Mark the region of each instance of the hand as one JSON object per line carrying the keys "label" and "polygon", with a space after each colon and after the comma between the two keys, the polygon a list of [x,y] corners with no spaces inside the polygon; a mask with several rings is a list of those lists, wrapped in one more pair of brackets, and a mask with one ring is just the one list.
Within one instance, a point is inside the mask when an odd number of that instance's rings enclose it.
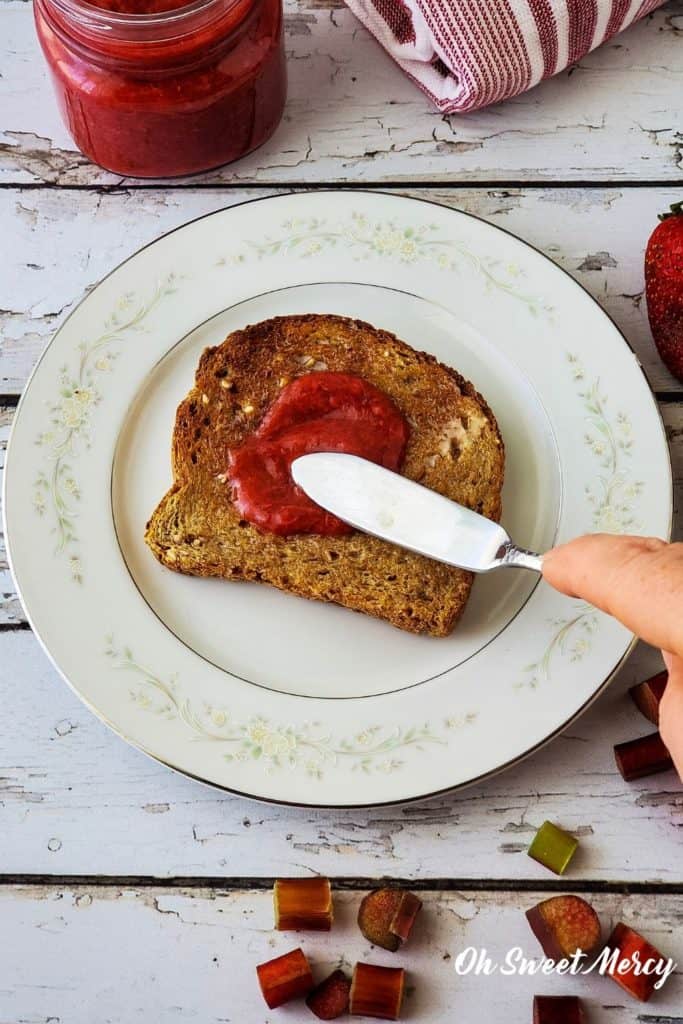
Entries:
{"label": "hand", "polygon": [[660,733],[683,780],[683,544],[668,544],[658,539],[597,534],[583,537],[549,551],[543,558],[543,575],[549,584],[567,595],[583,599],[613,616],[647,643],[661,648],[670,677],[660,705]]}

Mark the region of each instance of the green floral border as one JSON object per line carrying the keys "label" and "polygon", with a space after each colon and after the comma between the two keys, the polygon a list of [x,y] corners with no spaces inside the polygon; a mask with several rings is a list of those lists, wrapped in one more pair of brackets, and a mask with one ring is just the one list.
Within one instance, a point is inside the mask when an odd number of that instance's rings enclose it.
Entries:
{"label": "green floral border", "polygon": [[393,220],[372,220],[362,213],[353,210],[348,217],[335,221],[322,218],[289,218],[281,223],[279,232],[272,236],[266,235],[263,241],[248,241],[245,248],[219,260],[218,266],[233,266],[243,264],[254,258],[261,260],[277,256],[304,258],[314,258],[323,252],[339,248],[350,250],[356,260],[385,259],[408,265],[429,262],[441,271],[471,272],[483,280],[486,290],[501,292],[522,303],[532,316],[552,316],[554,309],[540,297],[529,294],[523,289],[524,273],[516,264],[493,259],[484,259],[457,240],[442,235],[437,224],[405,225]]}
{"label": "green floral border", "polygon": [[623,411],[618,411],[612,422],[607,410],[609,399],[603,391],[600,380],[586,381],[586,372],[577,356],[568,353],[567,358],[574,380],[579,387],[578,394],[584,405],[586,429],[583,440],[594,456],[599,466],[599,472],[593,484],[586,484],[585,494],[592,513],[592,524],[596,531],[612,533],[632,532],[639,529],[642,525],[635,516],[634,503],[643,491],[643,482],[631,480],[628,463],[632,456],[633,430],[629,415]]}
{"label": "green floral border", "polygon": [[[641,525],[635,514],[634,503],[643,491],[642,483],[631,478],[628,465],[632,455],[633,431],[629,415],[621,410],[612,420],[608,412],[609,399],[602,389],[599,378],[587,382],[585,369],[575,354],[567,353],[567,361],[585,412],[585,431],[583,440],[597,461],[599,470],[594,483],[587,483],[584,490],[595,532],[623,533],[639,529]],[[599,625],[599,618],[595,608],[583,602],[576,602],[571,613],[563,618],[550,620],[554,631],[541,657],[525,667],[523,679],[514,684],[516,689],[535,688],[541,683],[551,680],[553,666],[558,655],[574,662],[580,660],[589,652]]]}
{"label": "green floral border", "polygon": [[476,712],[444,718],[439,729],[427,722],[406,729],[371,725],[351,737],[335,738],[317,722],[307,722],[298,726],[275,724],[261,714],[245,720],[235,715],[230,709],[204,704],[200,711],[194,708],[189,699],[179,694],[177,676],[164,680],[136,660],[130,647],[117,648],[111,635],[106,638],[105,653],[117,670],[131,674],[137,683],[130,690],[130,698],[138,708],[171,721],[181,721],[192,731],[196,739],[228,747],[222,758],[226,761],[259,761],[269,773],[285,768],[303,770],[310,778],[323,779],[325,769],[346,762],[354,772],[390,774],[405,765],[401,755],[411,748],[423,753],[428,747],[447,746],[452,732],[474,723],[478,717]]}
{"label": "green floral border", "polygon": [[91,423],[93,412],[102,400],[101,382],[105,375],[112,371],[123,344],[134,335],[147,330],[146,320],[165,298],[176,291],[176,277],[172,273],[157,285],[152,295],[144,299],[130,292],[123,295],[104,323],[102,333],[94,340],[81,342],[77,348],[73,365],[62,365],[59,374],[59,397],[49,406],[50,428],[36,437],[36,443],[44,452],[43,468],[38,471],[34,484],[34,509],[41,516],[48,516],[54,522],[53,531],[56,536],[55,554],[67,557],[73,581],[80,583],[84,580],[77,533],[78,506],[82,499],[82,488],[73,465],[83,450],[91,447]]}
{"label": "green floral border", "polygon": [[572,662],[580,661],[590,651],[593,638],[598,628],[599,620],[595,610],[591,605],[581,602],[576,604],[572,613],[568,617],[551,619],[551,624],[554,631],[541,657],[524,667],[525,678],[515,683],[515,689],[536,689],[539,684],[551,680],[553,667],[556,656],[567,658]]}

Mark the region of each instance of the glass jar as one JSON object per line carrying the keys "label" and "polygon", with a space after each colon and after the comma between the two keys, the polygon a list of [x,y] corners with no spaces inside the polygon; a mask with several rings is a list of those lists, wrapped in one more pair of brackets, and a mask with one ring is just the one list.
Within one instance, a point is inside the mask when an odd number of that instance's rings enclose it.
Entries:
{"label": "glass jar", "polygon": [[33,0],[39,40],[49,65],[62,116],[78,148],[92,161],[120,175],[144,177],[178,176],[203,171],[233,161],[262,144],[276,129],[282,114],[286,93],[281,0],[91,0]]}

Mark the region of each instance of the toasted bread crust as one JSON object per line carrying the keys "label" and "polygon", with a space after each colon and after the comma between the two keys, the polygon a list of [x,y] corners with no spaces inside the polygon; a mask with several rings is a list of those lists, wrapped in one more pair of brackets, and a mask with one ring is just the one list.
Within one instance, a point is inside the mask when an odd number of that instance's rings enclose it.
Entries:
{"label": "toasted bread crust", "polygon": [[167,568],[193,575],[265,582],[300,596],[335,603],[384,619],[401,629],[441,636],[449,634],[463,611],[471,588],[473,576],[359,532],[340,538],[301,534],[285,537],[264,533],[242,520],[232,502],[226,475],[228,450],[241,444],[253,431],[282,388],[293,378],[322,368],[361,376],[391,396],[412,427],[403,468],[404,475],[497,521],[500,517],[505,449],[492,411],[470,383],[428,354],[414,350],[393,335],[361,321],[330,315],[311,314],[274,318],[232,333],[221,345],[203,351],[192,390],[178,408],[172,444],[173,484],[147,524],[145,540],[155,555]]}

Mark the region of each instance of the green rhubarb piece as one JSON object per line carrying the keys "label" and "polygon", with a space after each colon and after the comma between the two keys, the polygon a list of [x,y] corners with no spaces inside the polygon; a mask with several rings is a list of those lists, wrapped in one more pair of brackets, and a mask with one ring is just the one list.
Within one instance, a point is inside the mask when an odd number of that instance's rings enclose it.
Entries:
{"label": "green rhubarb piece", "polygon": [[545,821],[538,830],[528,850],[528,855],[558,875],[563,875],[578,846],[578,840],[573,836],[549,821]]}

